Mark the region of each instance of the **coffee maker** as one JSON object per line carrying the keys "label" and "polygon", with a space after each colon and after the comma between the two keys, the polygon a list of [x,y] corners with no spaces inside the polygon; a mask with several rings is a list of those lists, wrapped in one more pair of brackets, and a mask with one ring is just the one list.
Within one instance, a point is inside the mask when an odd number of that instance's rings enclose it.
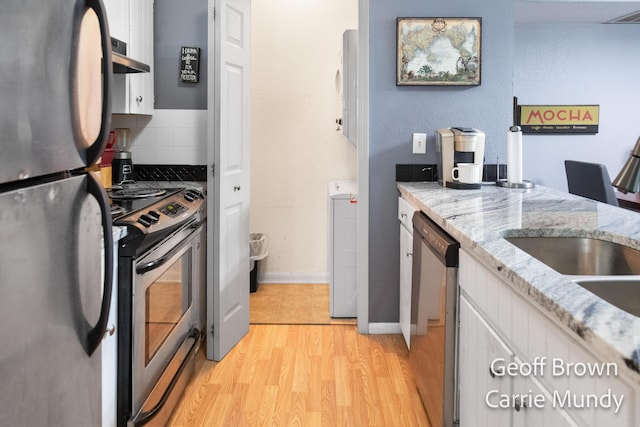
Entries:
{"label": "coffee maker", "polygon": [[115,151],[112,163],[112,183],[115,185],[119,185],[133,182],[133,164],[130,149],[132,142],[130,135],[130,129],[126,128],[118,128],[114,130],[116,138],[115,145]]}
{"label": "coffee maker", "polygon": [[485,139],[485,133],[474,128],[460,127],[447,128],[437,129],[436,134],[437,170],[438,181],[441,185],[452,188],[468,189],[475,188],[480,188],[480,182],[473,184],[466,184],[452,181],[452,169],[459,163],[474,163],[480,166],[480,170],[482,171],[484,159]]}
{"label": "coffee maker", "polygon": [[131,157],[131,153],[128,151],[118,151],[114,153],[114,157],[112,163],[112,183],[115,185],[120,185],[128,183],[134,182],[133,175],[133,165]]}

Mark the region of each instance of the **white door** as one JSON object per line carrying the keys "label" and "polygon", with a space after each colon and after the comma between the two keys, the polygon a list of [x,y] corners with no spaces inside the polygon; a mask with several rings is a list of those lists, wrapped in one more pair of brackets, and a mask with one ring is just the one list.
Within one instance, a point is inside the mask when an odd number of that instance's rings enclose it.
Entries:
{"label": "white door", "polygon": [[212,167],[208,182],[207,305],[207,357],[217,361],[222,359],[249,330],[249,141],[250,28],[250,0],[209,0],[209,30],[208,118],[209,136],[208,163]]}

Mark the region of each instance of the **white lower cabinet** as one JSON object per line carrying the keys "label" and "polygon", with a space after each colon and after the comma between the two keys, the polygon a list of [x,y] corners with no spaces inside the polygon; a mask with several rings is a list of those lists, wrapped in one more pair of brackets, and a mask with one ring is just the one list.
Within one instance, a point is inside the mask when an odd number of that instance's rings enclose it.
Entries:
{"label": "white lower cabinet", "polygon": [[[574,426],[638,426],[639,386],[623,372],[624,366],[621,360],[610,361],[556,323],[519,293],[507,282],[466,251],[461,249],[459,275],[460,294],[459,309],[459,362],[460,426],[546,426],[551,427]],[[595,369],[603,372],[593,374],[585,373],[584,369]]]}
{"label": "white lower cabinet", "polygon": [[[554,407],[552,394],[537,381],[534,377],[518,375],[513,378],[514,387],[513,392],[516,405],[512,414],[513,418],[512,427],[537,427],[541,426],[558,427],[577,427],[578,425],[568,414],[566,411]],[[516,362],[520,369],[523,369],[522,361],[516,358]]]}
{"label": "white lower cabinet", "polygon": [[411,309],[412,276],[413,260],[413,227],[412,222],[413,214],[417,210],[402,198],[398,198],[398,218],[400,222],[400,248],[399,263],[400,267],[399,292],[399,317],[400,327],[407,346],[410,347]]}
{"label": "white lower cabinet", "polygon": [[401,225],[400,228],[400,281],[399,298],[400,302],[399,319],[401,331],[408,347],[410,347],[411,307],[412,273],[412,266],[413,236],[406,228]]}
{"label": "white lower cabinet", "polygon": [[[493,372],[513,361],[514,355],[477,312],[465,296],[461,294],[459,305],[460,326],[459,335],[459,366],[460,426],[511,426],[512,410],[490,407],[499,401],[499,394],[511,395],[513,388],[513,381],[509,378]],[[504,362],[495,364],[492,371],[492,362],[501,360]]]}
{"label": "white lower cabinet", "polygon": [[117,332],[116,328],[117,320],[117,301],[118,241],[122,236],[119,232],[115,232],[113,246],[113,274],[111,302],[107,326],[107,333],[105,334],[100,348],[102,361],[102,427],[116,427],[117,423],[116,411],[117,395],[116,381],[117,375]]}
{"label": "white lower cabinet", "polygon": [[464,293],[461,293],[459,305],[460,323],[459,382],[460,404],[460,426],[484,425],[488,426],[539,427],[547,426],[554,427],[577,426],[563,409],[553,408],[551,395],[532,375],[527,375],[528,369],[496,332],[477,311]]}

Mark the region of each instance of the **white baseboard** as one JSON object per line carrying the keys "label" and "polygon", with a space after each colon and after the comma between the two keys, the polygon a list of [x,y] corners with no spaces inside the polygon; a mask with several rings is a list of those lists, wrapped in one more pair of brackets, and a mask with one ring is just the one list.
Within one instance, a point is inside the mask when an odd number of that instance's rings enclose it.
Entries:
{"label": "white baseboard", "polygon": [[369,334],[401,334],[400,322],[396,323],[369,323]]}
{"label": "white baseboard", "polygon": [[281,284],[294,283],[315,284],[320,283],[325,284],[329,282],[329,272],[319,272],[317,273],[261,273],[259,276],[259,283],[283,283]]}

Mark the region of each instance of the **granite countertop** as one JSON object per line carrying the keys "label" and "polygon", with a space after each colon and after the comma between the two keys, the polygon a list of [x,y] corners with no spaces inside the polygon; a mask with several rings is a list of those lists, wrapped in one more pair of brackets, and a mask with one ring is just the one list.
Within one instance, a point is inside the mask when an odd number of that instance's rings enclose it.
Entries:
{"label": "granite countertop", "polygon": [[[163,188],[184,188],[197,190],[206,193],[207,185],[206,181],[136,181],[135,184],[138,187]],[[117,185],[112,188],[118,187]]]}
{"label": "granite countertop", "polygon": [[126,228],[121,226],[112,226],[113,242],[117,242],[121,239],[126,236],[127,232]]}
{"label": "granite countertop", "polygon": [[640,217],[637,213],[540,186],[530,190],[510,189],[488,185],[479,190],[458,190],[445,188],[433,182],[398,183],[398,188],[403,197],[417,207],[459,241],[462,247],[483,262],[487,267],[500,276],[549,316],[570,328],[578,340],[583,340],[589,348],[596,348],[600,354],[612,360],[623,359],[630,376],[640,383],[640,319],[608,303],[506,241],[504,236],[574,236],[599,238],[640,249]]}

